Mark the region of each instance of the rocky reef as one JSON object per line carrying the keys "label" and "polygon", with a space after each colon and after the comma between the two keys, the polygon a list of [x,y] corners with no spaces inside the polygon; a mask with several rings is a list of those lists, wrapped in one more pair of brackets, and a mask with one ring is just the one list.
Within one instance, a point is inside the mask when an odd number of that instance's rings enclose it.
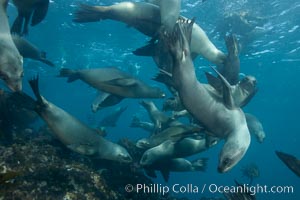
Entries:
{"label": "rocky reef", "polygon": [[[119,163],[105,161],[80,155],[69,150],[53,137],[47,128],[44,127],[39,130],[35,131],[31,129],[17,130],[11,131],[12,139],[9,143],[3,140],[0,141],[0,199],[58,199],[71,200],[90,199],[113,200],[126,199],[130,200],[141,199],[153,199],[176,200],[176,198],[169,196],[161,196],[158,194],[138,194],[134,192],[127,193],[124,188],[126,184],[147,183],[152,183],[152,180],[146,177],[137,163],[129,165],[123,165]],[[134,150],[133,145],[129,140],[123,139],[120,143],[129,149],[134,156],[139,156],[140,152]]]}

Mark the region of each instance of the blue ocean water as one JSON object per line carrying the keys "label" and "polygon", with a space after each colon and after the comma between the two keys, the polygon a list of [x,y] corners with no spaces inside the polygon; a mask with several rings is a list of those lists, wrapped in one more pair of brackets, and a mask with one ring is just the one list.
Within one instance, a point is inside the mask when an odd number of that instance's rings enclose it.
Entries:
{"label": "blue ocean water", "polygon": [[[206,172],[172,173],[168,184],[160,176],[154,181],[163,185],[171,186],[175,184],[185,185],[192,184],[201,188],[204,184],[208,185],[213,184],[227,186],[234,185],[234,178],[242,182],[247,182],[240,170],[242,166],[251,163],[256,163],[260,170],[260,177],[253,180],[253,185],[280,186],[293,186],[293,193],[263,193],[257,194],[257,199],[287,200],[300,199],[300,191],[299,178],[288,169],[275,155],[275,149],[292,154],[300,158],[299,148],[300,140],[299,116],[300,108],[299,100],[300,96],[299,88],[300,84],[300,1],[292,0],[281,1],[277,0],[233,0],[208,0],[204,1],[188,0],[182,0],[182,9],[181,14],[189,18],[196,17],[196,21],[206,32],[213,43],[222,51],[226,52],[224,41],[219,39],[214,32],[218,22],[226,12],[245,10],[253,15],[267,18],[263,33],[256,36],[246,51],[240,56],[242,73],[257,77],[259,90],[256,95],[244,110],[254,114],[259,118],[263,125],[267,136],[264,142],[260,144],[253,138],[250,146],[244,158],[230,172],[223,174],[217,173],[217,160],[221,144],[207,151],[191,158],[206,157],[210,158]],[[109,20],[85,24],[76,24],[72,22],[73,13],[79,3],[87,3],[95,5],[109,5],[116,2],[111,0],[77,1],[66,0],[62,1],[55,0],[50,3],[49,10],[46,18],[42,23],[29,29],[29,34],[26,38],[47,53],[47,57],[56,64],[56,68],[51,68],[36,61],[28,60],[24,62],[25,77],[23,81],[25,93],[33,95],[26,80],[39,73],[40,77],[40,91],[49,100],[91,126],[96,126],[98,121],[113,109],[107,108],[95,114],[90,110],[90,104],[96,96],[96,90],[79,81],[70,84],[64,79],[57,77],[60,68],[64,67],[76,69],[116,66],[138,77],[151,85],[156,85],[166,90],[164,86],[150,79],[158,71],[151,58],[137,57],[130,52],[143,45],[150,39],[122,23]],[[148,121],[147,114],[136,99],[126,99],[120,105],[128,105],[129,109],[122,115],[117,127],[109,129],[107,137],[113,141],[126,137],[134,140],[147,136],[146,132],[128,127],[132,117],[135,113]],[[189,193],[177,194],[192,199],[199,199],[203,196],[214,197],[221,197],[222,193],[215,193],[205,190],[204,194],[197,193],[193,194]],[[195,63],[198,75],[203,78],[203,73],[211,63],[199,57]],[[16,8],[11,4],[8,8],[9,19],[11,24],[16,15]],[[154,100],[161,107],[163,100]]]}

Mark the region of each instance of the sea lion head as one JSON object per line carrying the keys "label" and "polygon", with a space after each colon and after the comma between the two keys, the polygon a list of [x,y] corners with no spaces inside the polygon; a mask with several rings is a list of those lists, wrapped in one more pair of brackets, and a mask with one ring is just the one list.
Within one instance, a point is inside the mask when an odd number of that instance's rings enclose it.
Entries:
{"label": "sea lion head", "polygon": [[256,93],[258,89],[257,86],[257,81],[255,77],[251,76],[247,75],[249,76],[245,76],[239,83],[239,86],[244,90],[248,92],[249,94],[253,94],[252,96]]}
{"label": "sea lion head", "polygon": [[146,149],[150,147],[150,144],[148,139],[147,138],[143,138],[143,139],[138,140],[136,144],[136,147],[143,149]]}
{"label": "sea lion head", "polygon": [[133,160],[129,153],[128,152],[125,148],[119,145],[115,145],[115,146],[112,150],[112,154],[111,154],[109,159],[117,161],[123,163],[131,163]]}
{"label": "sea lion head", "polygon": [[265,132],[262,130],[259,131],[255,134],[257,139],[259,143],[262,143],[264,140],[266,136]]}
{"label": "sea lion head", "polygon": [[0,77],[12,91],[21,91],[22,89],[22,79],[24,75],[23,70],[23,59],[21,55],[17,54],[17,56],[16,56],[12,53],[9,51],[1,51],[1,48],[0,51]]}
{"label": "sea lion head", "polygon": [[235,132],[230,134],[227,138],[225,142],[219,157],[218,173],[224,173],[228,171],[232,168],[242,159],[246,152],[250,144],[250,134],[246,123],[242,123],[244,124],[238,126]]}

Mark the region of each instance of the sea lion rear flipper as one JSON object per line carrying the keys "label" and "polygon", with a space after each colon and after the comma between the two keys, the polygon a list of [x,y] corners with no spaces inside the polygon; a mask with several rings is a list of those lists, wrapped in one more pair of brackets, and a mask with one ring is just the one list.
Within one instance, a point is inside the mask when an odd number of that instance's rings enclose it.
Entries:
{"label": "sea lion rear flipper", "polygon": [[211,67],[213,70],[214,71],[218,74],[218,76],[220,79],[222,83],[223,87],[223,102],[225,106],[229,109],[232,109],[236,107],[235,104],[234,100],[232,95],[231,86],[222,74],[221,74],[213,67]]}
{"label": "sea lion rear flipper", "polygon": [[136,79],[130,78],[118,78],[114,79],[107,81],[103,82],[110,85],[111,85],[123,87],[130,87],[136,85],[137,83]]}
{"label": "sea lion rear flipper", "polygon": [[222,84],[221,80],[217,78],[211,74],[207,72],[205,72],[206,77],[208,82],[213,88],[219,92],[222,92]]}
{"label": "sea lion rear flipper", "polygon": [[34,26],[40,23],[46,16],[48,10],[49,4],[49,0],[45,0],[43,1],[37,5],[32,16],[31,25],[32,26]]}
{"label": "sea lion rear flipper", "polygon": [[78,80],[80,78],[78,73],[76,73],[76,71],[66,68],[62,68],[60,71],[60,75],[59,73],[58,77],[68,77],[67,83],[68,81],[68,83]]}
{"label": "sea lion rear flipper", "polygon": [[73,22],[81,23],[94,22],[98,21],[102,19],[106,19],[107,17],[104,16],[105,13],[101,6],[99,6],[97,7],[84,4],[80,4],[78,10],[75,11],[74,16]]}
{"label": "sea lion rear flipper", "polygon": [[167,181],[168,183],[170,172],[169,170],[161,170],[161,172],[160,170],[161,174],[163,177],[166,183]]}

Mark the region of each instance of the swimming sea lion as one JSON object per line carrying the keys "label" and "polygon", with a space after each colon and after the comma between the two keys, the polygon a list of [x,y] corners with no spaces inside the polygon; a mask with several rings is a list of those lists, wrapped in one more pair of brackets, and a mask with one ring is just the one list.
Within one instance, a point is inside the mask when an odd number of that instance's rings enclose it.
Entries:
{"label": "swimming sea lion", "polygon": [[23,59],[21,55],[19,53],[13,41],[10,33],[7,15],[6,10],[8,0],[0,0],[0,56],[0,77],[12,91],[21,91],[22,89],[22,78],[24,74],[23,73]]}
{"label": "swimming sea lion", "polygon": [[164,91],[163,93],[159,87],[151,87],[147,85],[143,82],[124,72],[116,68],[110,67],[106,68],[85,69],[79,70],[73,70],[65,68],[61,69],[59,77],[68,77],[68,82],[72,82],[79,79],[85,82],[91,86],[101,91],[122,97],[135,98],[164,98],[165,96]]}
{"label": "swimming sea lion", "polygon": [[140,128],[144,129],[144,130],[149,132],[152,133],[155,131],[155,127],[153,123],[149,122],[144,122],[140,120],[137,116],[134,116],[130,125],[130,127],[136,128]]}
{"label": "swimming sea lion", "polygon": [[189,136],[195,136],[199,135],[200,131],[203,129],[198,126],[194,125],[180,125],[176,126],[172,126],[163,130],[160,133],[152,135],[148,138],[139,139],[136,145],[139,149],[140,148],[146,149],[154,147],[168,140],[177,141]]}
{"label": "swimming sea lion", "polygon": [[235,106],[230,89],[230,85],[222,75],[216,71],[222,80],[223,88],[223,100],[221,101],[213,97],[197,79],[193,63],[190,54],[189,43],[191,40],[193,21],[185,21],[177,24],[176,23],[175,30],[171,36],[167,36],[166,39],[170,46],[170,52],[174,59],[174,63],[172,77],[181,100],[185,108],[191,113],[193,117],[201,123],[209,133],[216,137],[224,138],[225,142],[220,155],[219,160],[218,171],[221,173],[226,172],[229,170],[239,162],[246,152],[250,144],[250,140],[251,140],[244,113],[240,108]]}
{"label": "swimming sea lion", "polygon": [[203,158],[195,160],[196,161],[190,161],[183,158],[174,158],[176,159],[171,159],[157,162],[151,165],[143,166],[147,174],[153,177],[153,174],[155,174],[154,170],[160,171],[165,181],[168,182],[169,178],[169,173],[172,172],[190,172],[201,171],[205,171],[207,164],[207,158]]}
{"label": "swimming sea lion", "polygon": [[[156,5],[148,3],[142,2],[124,2],[116,4],[109,6],[92,6],[81,4],[78,10],[74,12],[74,17],[73,21],[80,23],[95,22],[101,20],[110,19],[126,23],[126,24],[135,28],[142,33],[148,36],[153,37],[157,35],[158,31],[161,27],[161,23],[160,8]],[[199,25],[195,24],[194,23],[192,32],[191,51],[195,58],[197,55],[201,55],[205,58],[217,65],[221,65],[225,62],[226,56],[225,54],[215,47],[215,45],[211,42],[206,34]],[[151,46],[147,51],[155,52]],[[135,51],[136,55],[140,52]]]}
{"label": "swimming sea lion", "polygon": [[54,64],[50,61],[46,59],[46,52],[40,50],[28,41],[25,39],[19,36],[14,34],[12,37],[13,41],[17,48],[19,52],[22,56],[24,58],[29,58],[31,59],[40,61],[52,67],[54,67]]}
{"label": "swimming sea lion", "polygon": [[163,160],[175,158],[181,158],[190,156],[204,151],[213,146],[217,143],[219,139],[208,136],[206,138],[198,139],[189,138],[185,138],[181,140],[176,142],[169,140],[166,141],[157,146],[156,146],[145,151],[141,159],[140,160],[140,164],[143,165],[150,165],[158,161]]}
{"label": "swimming sea lion", "polygon": [[100,121],[99,126],[102,127],[115,127],[117,122],[121,115],[127,108],[127,106],[123,107],[119,107],[117,108],[108,115],[106,116]]}
{"label": "swimming sea lion", "polygon": [[29,81],[31,87],[37,99],[36,104],[36,112],[41,116],[58,139],[65,145],[70,149],[78,153],[85,155],[94,156],[98,158],[117,161],[127,163],[131,162],[132,160],[126,149],[117,144],[113,143],[109,141],[104,138],[97,132],[101,131],[90,128],[68,113],[67,112],[48,101],[43,97],[40,94],[38,86],[38,78]]}
{"label": "swimming sea lion", "polygon": [[95,113],[99,110],[103,108],[113,106],[121,102],[124,98],[119,96],[103,92],[99,91],[97,96],[93,102],[91,106],[93,112]]}
{"label": "swimming sea lion", "polygon": [[285,153],[279,151],[275,151],[276,155],[279,157],[281,161],[285,163],[285,165],[299,177],[300,177],[300,160],[295,157],[295,156]]}
{"label": "swimming sea lion", "polygon": [[266,136],[265,131],[264,133],[263,127],[260,121],[253,115],[249,113],[245,113],[247,124],[249,130],[251,134],[255,135],[258,141],[261,143],[263,142]]}
{"label": "swimming sea lion", "polygon": [[49,4],[49,0],[13,0],[13,4],[17,7],[18,11],[18,15],[13,24],[11,29],[12,33],[15,33],[19,35],[27,35],[28,33],[28,25],[31,19],[31,26],[34,26],[40,23],[45,17],[47,13]]}
{"label": "swimming sea lion", "polygon": [[166,115],[164,112],[160,111],[152,101],[144,101],[144,100],[140,102],[140,106],[141,104],[147,111],[151,120],[154,124],[155,125],[155,129],[158,130],[164,129],[170,125],[174,125],[178,124],[179,125],[174,119]]}

